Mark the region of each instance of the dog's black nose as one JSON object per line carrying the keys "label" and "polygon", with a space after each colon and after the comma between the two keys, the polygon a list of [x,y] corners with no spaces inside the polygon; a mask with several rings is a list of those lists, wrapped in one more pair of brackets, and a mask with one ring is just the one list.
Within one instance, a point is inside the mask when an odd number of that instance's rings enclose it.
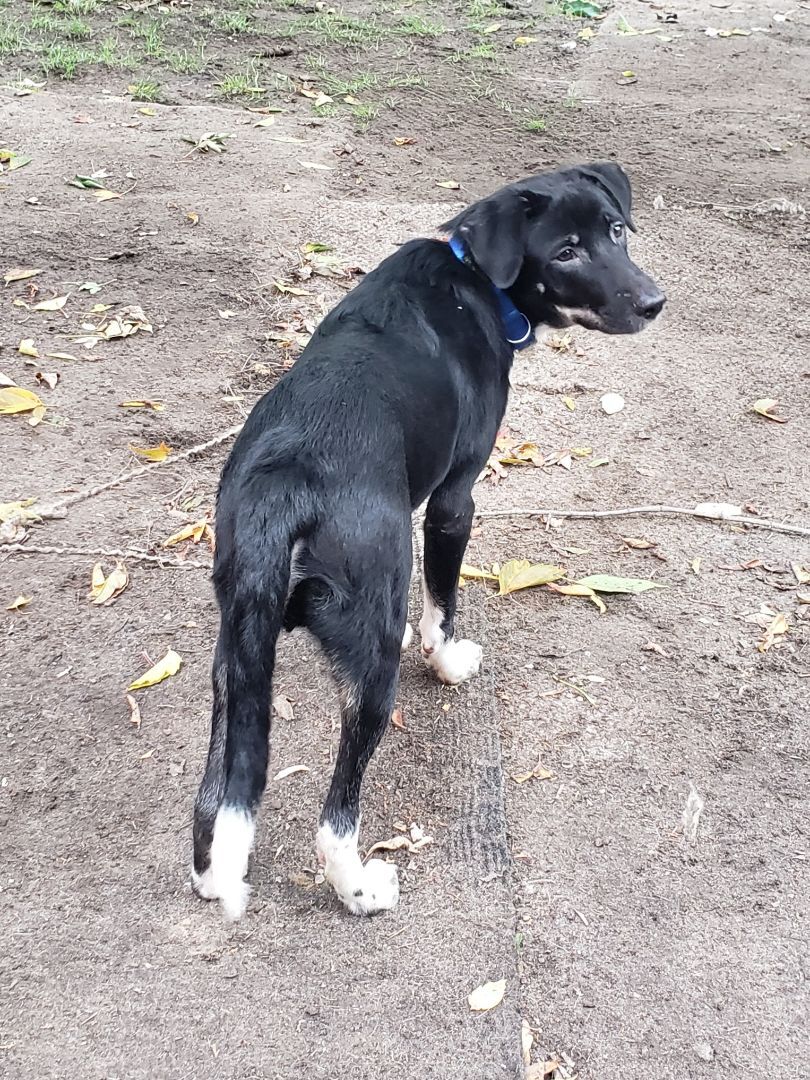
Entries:
{"label": "dog's black nose", "polygon": [[652,321],[660,314],[666,301],[665,295],[659,291],[641,295],[634,301],[634,306],[636,314],[648,321]]}

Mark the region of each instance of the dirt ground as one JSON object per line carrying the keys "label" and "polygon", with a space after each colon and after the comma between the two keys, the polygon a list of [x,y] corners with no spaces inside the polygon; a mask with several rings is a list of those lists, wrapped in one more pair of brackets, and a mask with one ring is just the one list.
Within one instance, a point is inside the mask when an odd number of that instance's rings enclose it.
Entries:
{"label": "dirt ground", "polygon": [[[809,537],[666,515],[579,520],[524,511],[732,502],[751,514],[810,527],[810,315],[809,4],[625,1],[595,19],[536,3],[237,4],[227,7],[69,0],[47,5],[0,0],[0,147],[32,160],[0,175],[0,273],[18,266],[41,272],[9,283],[0,294],[0,373],[44,402],[45,414],[0,416],[0,504],[36,498],[32,511],[144,464],[128,447],[170,446],[169,459],[44,521],[5,531],[0,550],[0,838],[0,1073],[15,1078],[429,1078],[495,1080],[525,1076],[520,1027],[531,1031],[531,1080],[679,1080],[809,1076],[808,685],[810,658]],[[277,687],[294,714],[275,721],[271,769],[245,921],[232,928],[187,888],[191,808],[207,742],[209,661],[216,628],[205,541],[162,547],[172,533],[209,517],[228,440],[194,456],[181,455],[236,425],[295,357],[308,329],[354,280],[407,237],[429,233],[458,206],[532,170],[595,158],[616,158],[631,174],[636,195],[634,254],[670,297],[660,323],[637,339],[560,334],[517,357],[507,424],[513,438],[538,444],[548,464],[511,466],[475,488],[480,518],[466,561],[479,567],[516,557],[563,566],[571,578],[600,572],[654,580],[667,588],[605,599],[607,609],[539,587],[502,597],[482,583],[464,586],[463,629],[486,647],[482,677],[457,691],[434,685],[414,654],[403,660],[402,727],[391,729],[367,779],[362,841],[369,846],[417,826],[433,840],[419,851],[391,854],[401,868],[402,902],[395,913],[362,922],[344,914],[317,877],[311,843],[336,744],[337,702],[313,645],[297,633],[283,643]],[[179,673],[136,696],[141,724],[132,723],[125,687],[171,647],[183,658]],[[109,606],[87,602],[94,562],[110,570],[123,551],[129,585]],[[152,329],[109,340],[95,331],[128,305],[139,305]],[[480,983],[506,979],[503,1004],[473,1015],[466,997]],[[65,182],[96,172],[116,199]],[[760,398],[777,398],[782,424],[751,411]],[[622,394],[625,408],[608,417],[599,404],[605,391]],[[223,153],[193,149],[210,133],[226,135]],[[36,311],[35,304],[66,295],[64,307]],[[773,644],[757,648],[778,615]]]}

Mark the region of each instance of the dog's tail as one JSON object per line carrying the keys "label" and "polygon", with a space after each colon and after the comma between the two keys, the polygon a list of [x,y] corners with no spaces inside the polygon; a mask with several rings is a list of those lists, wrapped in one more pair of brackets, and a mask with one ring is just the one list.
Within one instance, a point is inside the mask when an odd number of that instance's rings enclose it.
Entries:
{"label": "dog's tail", "polygon": [[273,668],[276,644],[283,622],[296,543],[309,526],[306,500],[290,477],[272,476],[272,490],[240,491],[219,499],[214,583],[221,611],[220,631],[213,667],[213,707],[211,737],[206,768],[195,803],[193,888],[206,899],[221,899],[227,917],[238,918],[244,913],[250,889],[244,880],[254,837],[256,811],[266,782]]}

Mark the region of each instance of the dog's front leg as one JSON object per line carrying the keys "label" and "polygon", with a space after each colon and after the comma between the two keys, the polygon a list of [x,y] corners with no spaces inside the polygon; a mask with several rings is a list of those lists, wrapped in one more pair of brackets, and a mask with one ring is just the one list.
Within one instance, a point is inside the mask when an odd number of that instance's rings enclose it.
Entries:
{"label": "dog's front leg", "polygon": [[424,566],[423,585],[424,609],[420,627],[422,653],[428,665],[443,683],[458,684],[470,678],[479,671],[482,655],[482,648],[473,641],[454,639],[458,579],[471,528],[474,510],[471,488],[475,473],[466,472],[462,475],[448,479],[432,494],[427,506],[424,530]]}

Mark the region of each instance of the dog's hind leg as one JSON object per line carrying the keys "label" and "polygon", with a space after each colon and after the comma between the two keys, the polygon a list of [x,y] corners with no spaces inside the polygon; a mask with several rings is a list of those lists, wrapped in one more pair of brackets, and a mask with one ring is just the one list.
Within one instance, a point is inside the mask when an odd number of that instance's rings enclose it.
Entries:
{"label": "dog's hind leg", "polygon": [[410,522],[403,523],[408,543],[407,568],[394,556],[395,570],[374,580],[373,590],[363,586],[349,602],[350,610],[325,609],[311,628],[321,640],[332,662],[341,691],[342,715],[341,738],[331,786],[323,808],[316,840],[317,853],[326,877],[347,909],[354,914],[367,915],[395,907],[399,896],[396,867],[375,858],[363,864],[358,849],[360,817],[360,791],[364,772],[389,722],[395,703],[401,648],[406,618],[410,560]]}
{"label": "dog's hind leg", "polygon": [[422,653],[428,665],[442,682],[456,684],[467,680],[478,672],[482,656],[482,647],[470,640],[454,640],[457,589],[460,570],[469,537],[474,511],[471,487],[478,470],[465,470],[450,475],[435,491],[427,504],[424,530],[424,564],[423,587],[424,607],[420,627]]}
{"label": "dog's hind leg", "polygon": [[266,782],[272,675],[276,642],[281,625],[288,570],[280,561],[268,575],[279,579],[270,583],[267,573],[254,593],[238,586],[235,592],[217,581],[217,588],[222,614],[213,670],[214,700],[210,744],[205,772],[195,803],[193,835],[194,843],[192,887],[204,899],[221,899],[226,916],[235,920],[244,913],[250,888],[244,880],[253,843],[256,811]]}

